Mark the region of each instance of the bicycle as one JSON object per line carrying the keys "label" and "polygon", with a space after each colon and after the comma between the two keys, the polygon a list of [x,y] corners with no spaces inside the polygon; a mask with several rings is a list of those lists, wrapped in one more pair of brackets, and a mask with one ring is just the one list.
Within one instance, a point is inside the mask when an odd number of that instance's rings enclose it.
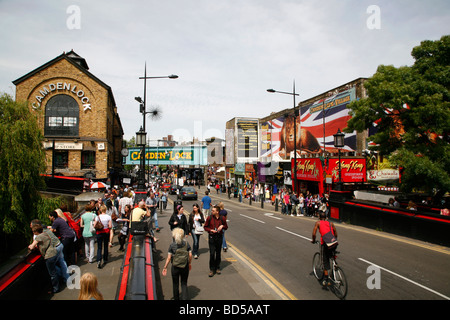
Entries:
{"label": "bicycle", "polygon": [[[348,291],[348,286],[346,277],[342,269],[338,265],[336,260],[337,256],[340,252],[334,250],[331,256],[330,261],[331,272],[329,273],[328,277],[331,283],[329,287],[334,294],[341,300],[345,299]],[[322,280],[324,280],[324,271],[323,263],[321,245],[319,241],[313,242],[319,244],[319,252],[316,252],[313,257],[313,262],[312,266],[314,275],[318,281],[322,283]]]}

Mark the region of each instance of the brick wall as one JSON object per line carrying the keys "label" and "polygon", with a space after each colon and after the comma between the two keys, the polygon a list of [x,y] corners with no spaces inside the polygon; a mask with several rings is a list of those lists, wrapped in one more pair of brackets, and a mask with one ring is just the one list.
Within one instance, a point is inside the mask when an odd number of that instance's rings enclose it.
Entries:
{"label": "brick wall", "polygon": [[[94,171],[98,179],[108,178],[108,167],[121,164],[114,160],[114,154],[120,152],[123,133],[113,100],[111,90],[92,76],[66,59],[61,59],[38,71],[16,85],[16,101],[29,101],[30,111],[36,114],[40,128],[44,133],[45,117],[45,106],[51,97],[60,94],[68,95],[75,99],[79,106],[79,137],[56,138],[56,142],[75,143],[73,142],[83,143],[83,149],[96,151],[96,170],[81,169],[81,150],[69,150],[68,169],[55,171],[68,176],[81,176],[88,171]],[[48,148],[46,152],[47,160],[47,173],[51,173],[52,163],[52,150]],[[104,144],[104,149],[99,151],[99,144]],[[49,138],[49,143],[54,140]]]}

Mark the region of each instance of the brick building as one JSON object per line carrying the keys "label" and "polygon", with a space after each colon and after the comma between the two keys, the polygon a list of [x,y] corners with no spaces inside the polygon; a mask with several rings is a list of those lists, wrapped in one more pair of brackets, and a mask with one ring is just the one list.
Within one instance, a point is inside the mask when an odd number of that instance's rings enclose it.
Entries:
{"label": "brick building", "polygon": [[122,168],[122,158],[121,153],[123,138],[123,130],[111,88],[91,73],[85,60],[73,51],[62,54],[14,81],[17,101],[28,101],[30,111],[36,114],[39,126],[45,137],[43,146],[46,150],[47,174],[51,174],[74,177],[88,177],[105,180],[110,179],[110,183],[114,184],[118,179],[118,175]]}

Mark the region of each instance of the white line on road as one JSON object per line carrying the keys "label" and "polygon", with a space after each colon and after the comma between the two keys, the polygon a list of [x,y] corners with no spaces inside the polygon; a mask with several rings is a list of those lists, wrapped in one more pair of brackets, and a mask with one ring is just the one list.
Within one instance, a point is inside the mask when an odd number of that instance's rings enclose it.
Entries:
{"label": "white line on road", "polygon": [[402,279],[431,292],[447,300],[450,300],[450,297],[448,297],[436,291],[418,283],[387,269],[377,265],[371,262],[361,258],[357,258],[360,260],[374,266],[378,268],[394,275]]}
{"label": "white line on road", "polygon": [[266,224],[264,223],[266,222],[253,218],[254,217],[250,217],[246,215],[240,214],[240,215],[249,219],[251,219],[260,223]]}
{"label": "white line on road", "polygon": [[283,219],[279,217],[275,217],[273,213],[265,213],[264,215],[269,217],[272,218],[280,220],[284,220]]}
{"label": "white line on road", "polygon": [[279,227],[275,227],[280,230],[291,234],[304,239],[310,241],[311,241],[311,239],[307,237],[305,237],[301,235],[295,233],[284,229]]}

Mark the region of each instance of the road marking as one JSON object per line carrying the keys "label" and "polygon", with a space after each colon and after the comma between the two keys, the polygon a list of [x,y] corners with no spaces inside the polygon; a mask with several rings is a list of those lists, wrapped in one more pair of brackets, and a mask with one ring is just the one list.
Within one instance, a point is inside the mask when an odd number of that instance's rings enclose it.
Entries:
{"label": "road marking", "polygon": [[387,269],[377,265],[371,262],[361,258],[357,258],[360,260],[374,266],[378,268],[394,275],[400,278],[413,284],[431,292],[447,300],[450,300],[450,297],[444,295],[436,291],[418,283],[414,281],[396,273]]}
{"label": "road marking", "polygon": [[266,224],[265,223],[265,222],[254,218],[246,215],[240,214],[240,215],[249,219],[251,219],[260,223]]}
{"label": "road marking", "polygon": [[309,241],[313,240],[309,238],[295,233],[284,229],[279,227],[275,227],[280,230],[296,236],[306,240]]}
{"label": "road marking", "polygon": [[251,269],[271,288],[275,291],[278,296],[283,300],[298,300],[294,295],[260,266],[246,255],[234,246],[227,241],[229,246],[229,250]]}
{"label": "road marking", "polygon": [[265,213],[264,215],[275,219],[282,220],[283,220],[283,219],[279,217],[275,217],[273,213]]}

